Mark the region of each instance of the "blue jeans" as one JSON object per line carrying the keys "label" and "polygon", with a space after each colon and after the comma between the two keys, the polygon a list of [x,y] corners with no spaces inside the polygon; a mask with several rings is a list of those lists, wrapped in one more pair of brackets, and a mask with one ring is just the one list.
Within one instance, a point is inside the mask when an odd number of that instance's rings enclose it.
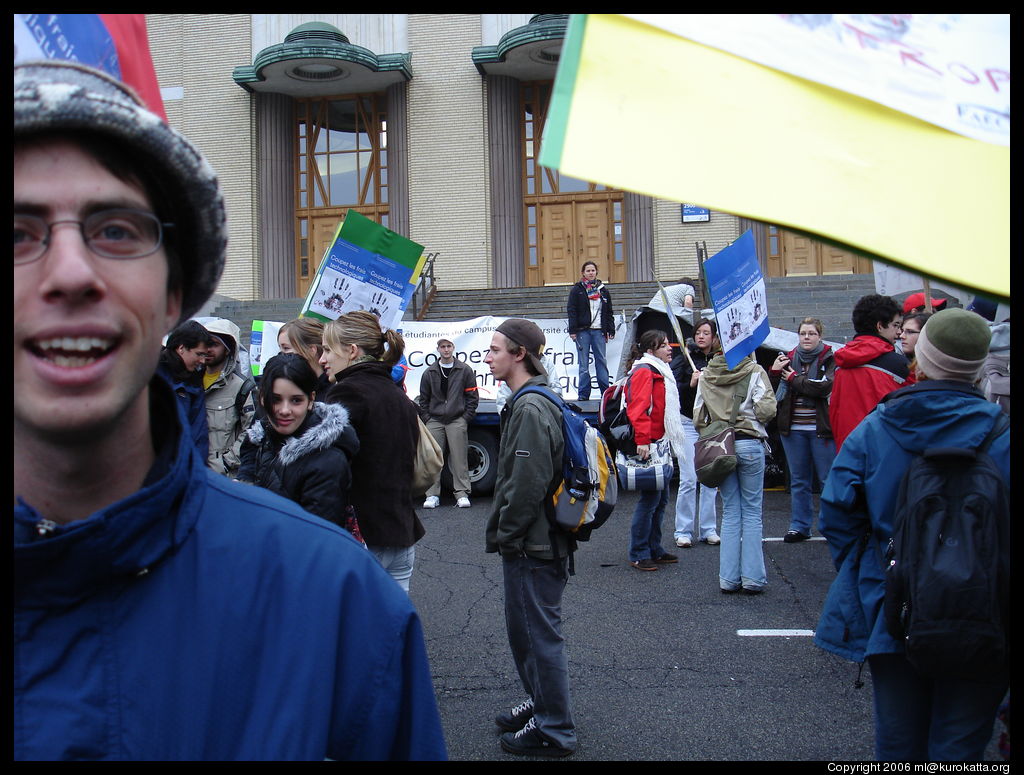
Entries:
{"label": "blue jeans", "polygon": [[579,371],[579,383],[578,396],[579,400],[589,400],[591,389],[591,379],[589,371],[590,354],[593,354],[596,373],[600,394],[603,394],[609,385],[609,378],[606,360],[606,338],[600,329],[590,328],[577,333],[575,341],[578,355]]}
{"label": "blue jeans", "polygon": [[368,548],[382,566],[399,584],[405,592],[409,592],[411,576],[413,572],[415,553],[415,546],[406,547],[368,546]]}
{"label": "blue jeans", "polygon": [[879,761],[981,761],[991,736],[998,708],[1008,688],[1009,676],[1005,674],[987,682],[970,681],[949,677],[932,679],[921,675],[912,667],[903,654],[882,654],[868,657],[874,691],[875,721],[875,758]]}
{"label": "blue jeans", "polygon": [[813,477],[817,477],[819,483],[824,483],[836,454],[834,439],[819,439],[814,431],[792,430],[789,434],[781,436],[790,476],[791,510],[790,529],[806,535],[810,535],[814,515],[812,489]]}
{"label": "blue jeans", "polygon": [[661,544],[662,533],[661,524],[668,498],[669,490],[667,484],[664,490],[648,490],[642,491],[633,516],[631,528],[631,538],[629,550],[629,561],[634,562],[644,559],[656,559],[666,553]]}
{"label": "blue jeans", "polygon": [[[691,419],[682,416],[684,434],[690,453],[690,460],[688,464],[679,461],[679,483],[676,501],[675,526],[674,538],[678,539],[685,536],[691,539],[704,539],[717,532],[716,502],[717,496],[717,489],[698,484],[693,462],[694,446],[699,436]],[[694,535],[694,521],[699,508],[699,535]]]}
{"label": "blue jeans", "polygon": [[735,446],[738,464],[736,470],[726,478],[720,487],[723,503],[720,555],[720,588],[734,591],[741,586],[748,589],[759,589],[767,585],[762,545],[762,515],[765,454],[762,442],[749,439],[737,438]]}
{"label": "blue jeans", "polygon": [[563,748],[576,749],[576,734],[570,705],[568,663],[561,623],[562,596],[568,579],[568,559],[547,560],[523,555],[502,557],[506,626],[511,652],[524,689],[534,704],[534,717],[537,729],[544,738]]}

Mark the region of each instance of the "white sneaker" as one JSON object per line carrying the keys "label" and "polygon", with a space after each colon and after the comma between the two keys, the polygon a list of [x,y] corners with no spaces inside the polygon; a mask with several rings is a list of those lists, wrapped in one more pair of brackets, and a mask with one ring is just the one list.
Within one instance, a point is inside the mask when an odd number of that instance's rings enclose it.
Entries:
{"label": "white sneaker", "polygon": [[463,496],[458,499],[456,505],[459,508],[468,508],[472,505],[467,497]]}
{"label": "white sneaker", "polygon": [[428,496],[425,500],[423,504],[423,508],[428,509],[433,509],[439,506],[440,501],[438,496]]}
{"label": "white sneaker", "polygon": [[692,548],[692,539],[688,536],[683,536],[676,538],[675,542],[677,547],[684,548]]}
{"label": "white sneaker", "polygon": [[700,540],[709,545],[719,545],[721,542],[721,540],[717,533],[712,533]]}

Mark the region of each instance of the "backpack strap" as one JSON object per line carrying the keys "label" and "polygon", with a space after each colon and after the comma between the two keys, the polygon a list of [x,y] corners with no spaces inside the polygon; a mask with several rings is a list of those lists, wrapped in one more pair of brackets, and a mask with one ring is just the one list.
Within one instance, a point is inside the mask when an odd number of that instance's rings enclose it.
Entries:
{"label": "backpack strap", "polygon": [[[545,494],[543,502],[543,509],[549,525],[549,540],[551,544],[553,557],[557,560],[562,558],[558,550],[557,537],[559,533],[555,516],[553,498],[560,484],[564,479],[564,471],[559,469]],[[553,403],[561,411],[565,404],[564,400],[547,387],[536,385],[531,385],[522,388],[512,396],[507,405],[510,409],[512,403],[523,393],[534,393],[544,396]],[[569,537],[567,548],[567,554],[569,562],[568,572],[570,576],[575,575],[574,552],[576,547],[574,538]]]}
{"label": "backpack strap", "polygon": [[[628,405],[631,391],[630,388],[631,376],[626,378],[625,389],[625,404]],[[653,397],[653,391],[652,389],[650,406],[646,412],[647,416],[651,416],[653,412],[653,406],[654,402]],[[655,373],[656,369],[648,364],[640,364],[640,366]]]}
{"label": "backpack strap", "polygon": [[1002,435],[1002,433],[1008,430],[1010,426],[1010,419],[1001,411],[992,427],[981,444],[977,449],[977,453],[986,453],[995,439]]}

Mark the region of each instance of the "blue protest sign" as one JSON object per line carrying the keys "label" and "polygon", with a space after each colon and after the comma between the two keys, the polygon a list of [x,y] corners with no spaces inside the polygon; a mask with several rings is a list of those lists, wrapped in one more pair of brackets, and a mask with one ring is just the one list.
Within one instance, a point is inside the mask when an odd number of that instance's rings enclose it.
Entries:
{"label": "blue protest sign", "polygon": [[733,369],[743,358],[752,353],[768,336],[770,329],[768,318],[765,284],[757,259],[752,231],[748,230],[739,239],[704,262],[704,269],[715,312],[724,353],[728,366]]}

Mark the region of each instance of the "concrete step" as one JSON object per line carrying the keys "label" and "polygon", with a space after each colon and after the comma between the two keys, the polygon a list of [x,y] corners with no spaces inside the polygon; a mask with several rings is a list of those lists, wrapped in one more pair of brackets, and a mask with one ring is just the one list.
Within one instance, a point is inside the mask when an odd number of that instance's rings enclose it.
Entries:
{"label": "concrete step", "polygon": [[[862,295],[875,292],[873,275],[834,275],[836,276],[769,278],[765,281],[772,326],[795,331],[803,317],[817,317],[823,321],[826,339],[843,343],[854,335],[850,318],[853,306]],[[423,320],[465,320],[489,314],[498,316],[563,319],[570,285],[533,288],[438,290]],[[302,298],[245,302],[233,300],[222,302],[210,314],[227,318],[239,325],[244,345],[248,345],[253,320],[287,321],[297,316],[303,304]],[[658,283],[652,281],[608,285],[615,311],[630,314],[651,299],[658,290]],[[694,305],[700,308],[705,306],[699,297]]]}

